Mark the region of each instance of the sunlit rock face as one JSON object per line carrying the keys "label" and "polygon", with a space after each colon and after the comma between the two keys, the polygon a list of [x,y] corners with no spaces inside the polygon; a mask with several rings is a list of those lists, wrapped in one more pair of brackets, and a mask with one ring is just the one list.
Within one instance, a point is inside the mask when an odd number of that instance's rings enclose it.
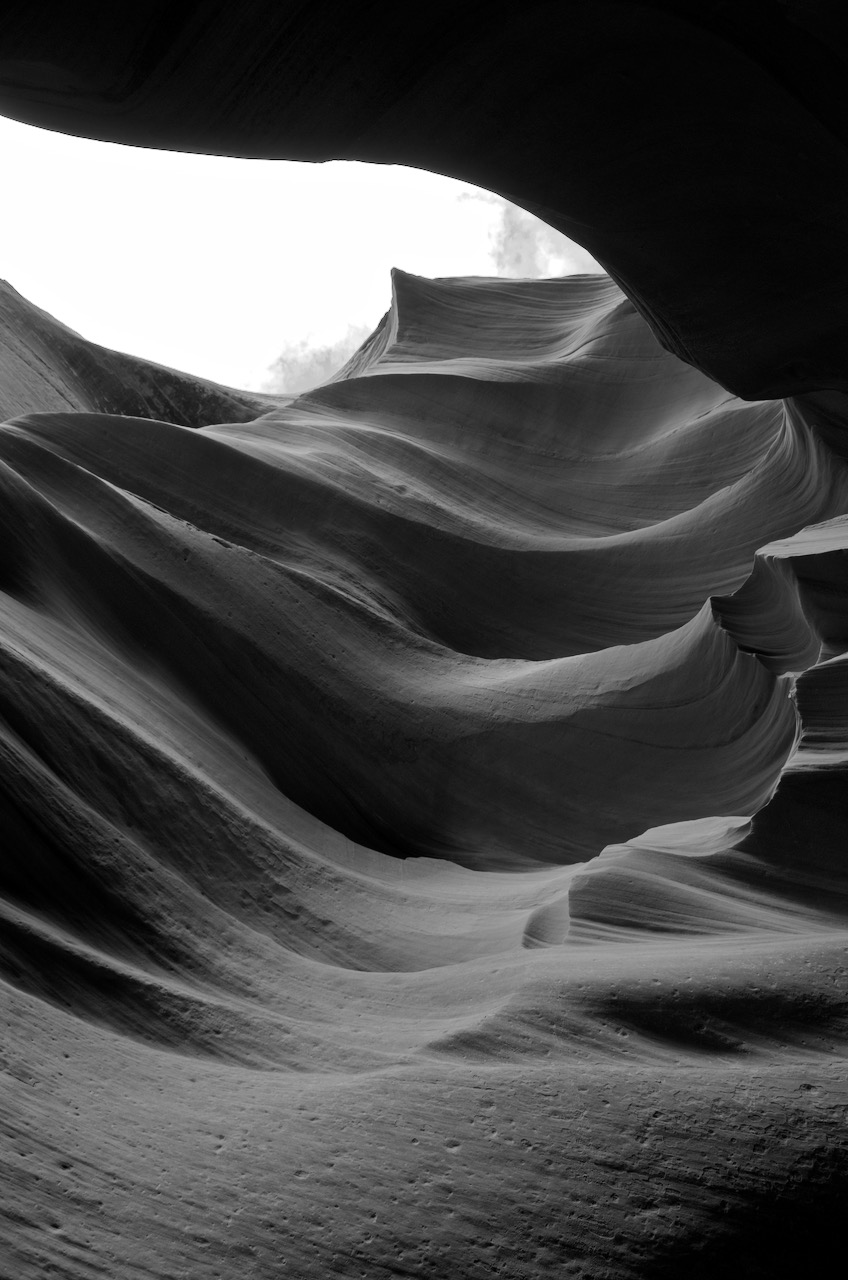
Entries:
{"label": "sunlit rock face", "polygon": [[18,1277],[544,1277],[784,1276],[832,1268],[848,1186],[845,1114],[848,689],[848,402],[842,392],[841,118],[828,95],[840,46],[801,6],[759,6],[754,17],[697,17],[688,5],[485,6],[409,18],[361,7],[257,5],[225,13],[194,6],[94,7],[66,33],[21,6],[0,22],[2,109],[57,127],[132,141],[244,153],[405,159],[477,179],[538,208],[597,253],[619,276],[542,281],[424,280],[396,271],[390,313],[333,381],[302,397],[251,396],[94,346],[5,286],[0,294],[0,858],[3,1176],[0,1275]]}

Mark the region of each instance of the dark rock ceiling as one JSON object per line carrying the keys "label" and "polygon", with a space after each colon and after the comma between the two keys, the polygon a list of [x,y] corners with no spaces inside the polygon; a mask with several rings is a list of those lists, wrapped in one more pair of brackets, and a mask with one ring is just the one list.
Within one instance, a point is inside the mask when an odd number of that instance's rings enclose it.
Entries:
{"label": "dark rock ceiling", "polygon": [[844,243],[848,205],[846,48],[836,3],[693,3],[689,0],[638,3],[580,0],[516,5],[476,0],[413,7],[337,0],[245,0],[241,3],[97,0],[60,7],[26,0],[5,5],[0,22],[0,112],[46,128],[139,145],[217,153],[320,161],[333,158],[407,164],[445,173],[507,195],[588,248],[628,292],[667,347],[745,398],[762,398],[825,389],[848,390],[848,258]]}

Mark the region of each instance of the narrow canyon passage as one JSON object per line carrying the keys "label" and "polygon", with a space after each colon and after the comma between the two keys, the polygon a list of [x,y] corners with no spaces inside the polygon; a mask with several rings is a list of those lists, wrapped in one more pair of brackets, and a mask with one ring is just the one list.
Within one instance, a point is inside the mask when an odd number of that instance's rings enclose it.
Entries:
{"label": "narrow canyon passage", "polygon": [[848,1187],[846,1052],[848,924],[848,378],[846,372],[844,35],[826,5],[696,6],[688,2],[434,6],[416,15],[360,4],[151,4],[93,5],[51,24],[37,2],[0,17],[0,113],[44,127],[135,144],[231,155],[404,162],[480,183],[541,216],[592,252],[610,274],[549,279],[426,278],[396,269],[388,313],[335,377],[303,395],[241,391],[96,345],[0,282],[0,1178],[1,1280],[360,1278],[645,1280],[798,1275],[832,1269]]}

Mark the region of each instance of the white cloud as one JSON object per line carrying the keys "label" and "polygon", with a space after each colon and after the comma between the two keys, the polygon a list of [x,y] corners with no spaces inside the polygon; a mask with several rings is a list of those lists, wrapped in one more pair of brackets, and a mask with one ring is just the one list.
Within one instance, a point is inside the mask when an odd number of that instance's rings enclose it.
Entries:
{"label": "white cloud", "polygon": [[586,250],[525,210],[495,195],[481,191],[461,193],[459,200],[475,200],[489,206],[492,212],[492,220],[489,229],[489,252],[495,275],[507,278],[547,278],[579,273],[601,273],[603,269]]}
{"label": "white cloud", "polygon": [[322,385],[341,369],[372,331],[368,325],[349,325],[346,334],[333,344],[312,345],[306,340],[287,344],[269,370],[269,377],[262,386],[262,390],[283,393],[301,393]]}
{"label": "white cloud", "polygon": [[602,270],[587,251],[529,213],[501,200],[500,217],[491,235],[491,254],[497,275],[512,278],[543,278]]}

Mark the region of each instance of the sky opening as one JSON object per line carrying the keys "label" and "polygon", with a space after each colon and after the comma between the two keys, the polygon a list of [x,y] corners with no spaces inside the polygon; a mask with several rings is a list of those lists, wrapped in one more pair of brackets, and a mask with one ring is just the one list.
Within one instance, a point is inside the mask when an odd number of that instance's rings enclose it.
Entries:
{"label": "sky opening", "polygon": [[339,161],[321,164],[223,158],[142,149],[81,139],[38,129],[0,117],[4,199],[0,208],[0,275],[32,302],[97,343],[235,387],[252,390],[301,391],[334,373],[378,322],[389,305],[391,267],[426,276],[484,275],[538,277],[601,270],[587,252],[507,201],[455,180],[413,169]]}

